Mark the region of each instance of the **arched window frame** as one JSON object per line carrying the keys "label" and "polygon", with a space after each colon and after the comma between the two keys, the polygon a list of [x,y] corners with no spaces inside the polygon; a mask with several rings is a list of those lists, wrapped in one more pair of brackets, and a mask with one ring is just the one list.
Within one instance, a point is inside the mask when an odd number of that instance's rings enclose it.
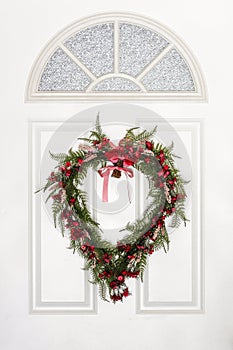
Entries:
{"label": "arched window frame", "polygon": [[[194,101],[203,102],[207,101],[207,94],[205,81],[199,64],[191,51],[181,39],[168,28],[154,20],[141,16],[129,13],[115,13],[109,13],[99,14],[79,20],[64,29],[52,38],[39,55],[32,68],[27,83],[25,97],[25,102],[42,101],[97,101],[118,100],[122,101],[126,100],[135,101],[151,100],[164,101]],[[188,66],[192,76],[195,88],[195,91],[161,91],[151,92],[147,91],[138,79],[118,72],[119,52],[119,45],[118,24],[122,21],[145,27],[159,34],[170,42],[169,49],[175,47],[182,56]],[[90,84],[89,88],[85,92],[63,91],[39,91],[38,88],[42,73],[49,59],[58,47],[65,49],[63,42],[76,33],[88,27],[107,22],[114,22],[114,73],[96,78],[93,74],[92,78],[95,82]],[[127,78],[141,88],[140,92],[131,91],[123,92],[108,91],[104,92],[90,91],[92,87],[108,77],[118,77]],[[86,73],[86,68],[79,59],[79,65]],[[149,63],[143,71],[148,71],[153,65]],[[158,55],[153,61],[154,65],[162,56]],[[166,48],[162,53],[163,57],[167,51]]]}

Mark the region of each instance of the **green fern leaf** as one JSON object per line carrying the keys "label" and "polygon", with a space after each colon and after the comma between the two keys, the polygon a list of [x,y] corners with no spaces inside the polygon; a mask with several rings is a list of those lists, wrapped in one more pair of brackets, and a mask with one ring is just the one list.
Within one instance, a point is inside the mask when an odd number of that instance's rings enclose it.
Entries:
{"label": "green fern leaf", "polygon": [[67,154],[63,153],[53,154],[53,153],[49,151],[50,157],[54,160],[60,163],[65,161],[65,160],[67,156]]}

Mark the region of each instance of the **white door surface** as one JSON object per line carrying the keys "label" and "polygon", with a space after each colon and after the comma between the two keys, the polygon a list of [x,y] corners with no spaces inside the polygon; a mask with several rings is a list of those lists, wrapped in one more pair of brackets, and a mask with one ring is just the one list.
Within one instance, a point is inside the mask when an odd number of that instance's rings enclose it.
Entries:
{"label": "white door surface", "polygon": [[[0,350],[19,350],[127,349],[233,350],[233,291],[232,188],[232,86],[233,76],[232,69],[233,51],[231,46],[232,18],[231,1],[213,2],[209,0],[189,2],[179,0],[161,2],[148,0],[136,3],[130,0],[116,2],[87,0],[85,4],[79,1],[23,1],[2,2],[0,14],[1,22],[1,139],[1,202],[0,211],[1,219],[0,270],[1,274],[0,303]],[[105,131],[114,139],[119,139],[125,129],[134,125],[149,129],[158,125],[157,139],[168,145],[174,140],[176,153],[183,158],[176,160],[185,178],[192,180],[187,186],[188,199],[186,209],[190,222],[170,233],[171,244],[168,254],[160,251],[150,256],[143,283],[133,280],[128,282],[132,296],[116,304],[105,302],[99,298],[97,289],[89,281],[89,274],[82,270],[83,260],[67,248],[68,242],[53,226],[48,206],[44,204],[44,197],[34,194],[55,164],[49,157],[49,150],[55,153],[65,152],[75,144],[77,138],[92,127],[98,111]],[[144,20],[150,27],[150,34],[161,46],[160,58],[169,61],[169,53],[180,60],[180,70],[174,65],[172,79],[164,68],[163,80],[173,81],[169,88],[160,81],[156,70],[158,84],[153,86],[148,75],[152,65],[148,60],[145,72],[140,70],[140,65],[126,60],[118,73],[120,58],[117,45],[123,40],[115,31],[116,26],[124,20],[128,31],[132,20],[143,26]],[[99,25],[104,16],[114,23],[114,71],[109,68],[107,81],[101,78],[101,68],[92,56],[83,49],[81,58],[68,50],[68,44],[62,40],[70,35],[76,23],[82,27],[85,17],[92,18],[92,25]],[[108,210],[101,203],[102,181],[98,178],[88,193],[99,212],[99,218],[109,239],[116,240],[111,235],[112,224],[119,230],[128,219],[134,219],[143,208],[143,183],[132,180],[129,185],[132,192],[132,207],[128,205],[124,178],[121,182],[122,187],[113,181]],[[55,81],[47,80],[48,71],[60,74],[58,63],[65,58],[68,67],[63,76],[68,77],[70,66],[75,81],[80,81],[82,92],[76,92],[77,86],[69,84],[70,91],[64,91],[65,80],[60,79],[56,91]],[[107,88],[116,89],[115,84],[127,85],[128,95],[109,92]],[[137,42],[129,56],[144,57]],[[164,39],[155,37],[152,31],[162,31]],[[100,46],[106,47],[108,40],[100,37]],[[156,53],[152,64],[160,64]],[[49,59],[56,63],[53,67],[46,65]],[[196,89],[192,86],[189,70],[192,74]],[[103,69],[108,70],[108,55]],[[61,30],[48,46],[48,41]],[[120,208],[116,203],[121,195]],[[93,92],[99,97],[93,100]],[[78,64],[83,70],[74,68]],[[183,55],[183,62],[177,52]],[[98,54],[103,49],[96,48]],[[143,29],[134,29],[142,33]]]}

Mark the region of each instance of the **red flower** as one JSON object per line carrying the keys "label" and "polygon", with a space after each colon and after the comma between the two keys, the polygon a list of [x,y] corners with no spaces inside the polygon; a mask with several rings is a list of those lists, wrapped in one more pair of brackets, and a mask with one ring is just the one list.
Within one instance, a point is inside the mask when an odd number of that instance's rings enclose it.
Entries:
{"label": "red flower", "polygon": [[57,200],[60,201],[61,199],[61,198],[60,194],[55,194],[57,195],[53,195],[52,198],[53,200]]}
{"label": "red flower", "polygon": [[165,161],[165,158],[163,157],[161,158],[160,156],[156,156],[156,158],[160,161],[158,162],[162,165]]}
{"label": "red flower", "polygon": [[82,158],[78,158],[77,161],[78,165],[81,165],[82,164],[84,160]]}
{"label": "red flower", "polygon": [[124,166],[133,166],[134,164],[134,162],[128,159],[124,159],[123,162]]}
{"label": "red flower", "polygon": [[120,296],[115,295],[111,295],[111,299],[115,302],[116,301],[122,300],[122,297]]}
{"label": "red flower", "polygon": [[139,274],[139,271],[135,271],[133,272],[128,272],[128,276],[132,278],[136,278]]}
{"label": "red flower", "polygon": [[177,200],[177,196],[173,196],[171,199],[172,203],[176,202]]}
{"label": "red flower", "polygon": [[76,199],[74,198],[70,198],[69,202],[70,204],[74,204],[76,201]]}
{"label": "red flower", "polygon": [[63,210],[62,214],[62,218],[67,219],[71,217],[71,211],[69,211],[65,209],[66,210]]}
{"label": "red flower", "polygon": [[117,279],[118,281],[123,282],[124,280],[124,276],[120,275],[117,277]]}
{"label": "red flower", "polygon": [[113,281],[110,283],[110,287],[113,289],[116,289],[117,287],[118,282],[117,281]]}
{"label": "red flower", "polygon": [[89,259],[94,259],[95,258],[95,254],[93,253],[92,252],[89,256]]}
{"label": "red flower", "polygon": [[146,141],[146,148],[149,150],[153,150],[153,143],[148,141]]}
{"label": "red flower", "polygon": [[112,149],[112,150],[105,152],[105,157],[110,161],[113,163],[117,163],[115,162],[119,161],[117,160],[121,158],[121,151],[120,153],[119,149]]}
{"label": "red flower", "polygon": [[102,279],[106,278],[110,278],[111,276],[112,270],[111,272],[103,271],[103,272],[99,274],[99,277]]}
{"label": "red flower", "polygon": [[92,252],[94,252],[95,248],[95,247],[96,246],[92,245],[93,246],[87,245],[88,250]]}
{"label": "red flower", "polygon": [[150,230],[148,231],[144,234],[145,239],[146,238],[149,237],[152,233]]}
{"label": "red flower", "polygon": [[160,158],[164,157],[164,153],[163,150],[160,150],[159,156]]}
{"label": "red flower", "polygon": [[157,226],[160,227],[162,227],[164,223],[163,220],[159,219],[157,222]]}
{"label": "red flower", "polygon": [[94,140],[93,143],[93,145],[96,145],[100,143],[100,141],[98,140]]}
{"label": "red flower", "polygon": [[131,250],[131,246],[129,244],[123,245],[119,244],[118,246],[118,250],[126,252],[129,252]]}
{"label": "red flower", "polygon": [[71,174],[71,170],[66,170],[65,175],[67,176],[65,177],[70,177]]}
{"label": "red flower", "polygon": [[68,161],[67,163],[66,161],[66,167],[70,167],[71,165],[72,164]]}
{"label": "red flower", "polygon": [[105,146],[109,143],[110,139],[109,139],[105,137],[105,139],[104,137],[101,143],[100,148],[103,146]]}
{"label": "red flower", "polygon": [[142,245],[137,245],[137,249],[139,250],[143,250],[145,247]]}
{"label": "red flower", "polygon": [[86,252],[87,248],[87,246],[86,245],[82,245],[80,249],[84,252]]}
{"label": "red flower", "polygon": [[130,260],[131,260],[135,259],[135,255],[129,255],[126,257]]}
{"label": "red flower", "polygon": [[103,255],[103,258],[104,262],[109,263],[110,263],[110,262],[112,258],[112,256],[106,253]]}
{"label": "red flower", "polygon": [[129,296],[129,293],[128,288],[126,288],[123,293],[124,298],[125,297]]}
{"label": "red flower", "polygon": [[151,246],[150,245],[149,254],[153,254],[154,250],[154,248],[155,247]]}
{"label": "red flower", "polygon": [[161,177],[162,177],[164,173],[163,169],[162,169],[158,172],[158,176]]}
{"label": "red flower", "polygon": [[109,151],[105,152],[105,157],[110,161],[113,163],[117,163],[118,160],[123,160],[123,164],[126,166],[132,166],[137,160],[136,154],[135,156],[133,153],[133,149],[130,148],[130,152],[132,153],[125,153],[126,149],[121,147],[116,147],[118,148],[112,149]]}
{"label": "red flower", "polygon": [[54,172],[51,172],[49,179],[49,181],[54,182],[57,180],[57,179]]}
{"label": "red flower", "polygon": [[163,162],[164,164],[165,158],[163,150],[160,150],[159,155],[156,156],[156,157],[159,161],[162,166]]}
{"label": "red flower", "polygon": [[77,240],[80,236],[80,232],[81,232],[78,228],[78,230],[74,228],[71,228],[71,240]]}

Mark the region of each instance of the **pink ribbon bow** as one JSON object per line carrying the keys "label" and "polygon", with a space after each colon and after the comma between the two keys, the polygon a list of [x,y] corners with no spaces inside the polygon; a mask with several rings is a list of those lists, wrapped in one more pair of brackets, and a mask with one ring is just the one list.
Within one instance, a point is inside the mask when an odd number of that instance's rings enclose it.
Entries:
{"label": "pink ribbon bow", "polygon": [[128,168],[124,167],[114,166],[106,166],[106,167],[99,169],[98,172],[100,175],[100,176],[104,178],[103,186],[102,199],[103,202],[108,202],[108,187],[110,172],[116,169],[120,171],[123,171],[125,174],[127,182],[127,186],[128,196],[129,196],[128,177],[132,178],[134,175],[132,170]]}

